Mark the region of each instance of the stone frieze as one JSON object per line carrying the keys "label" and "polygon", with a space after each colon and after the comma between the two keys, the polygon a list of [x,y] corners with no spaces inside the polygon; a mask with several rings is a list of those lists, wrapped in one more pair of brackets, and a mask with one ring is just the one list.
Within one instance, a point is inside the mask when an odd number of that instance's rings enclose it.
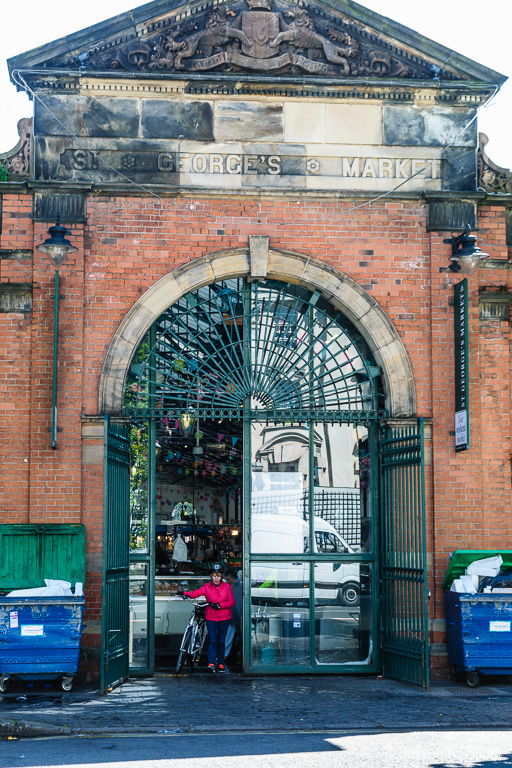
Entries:
{"label": "stone frieze", "polygon": [[97,70],[113,70],[147,72],[249,72],[265,74],[313,75],[339,78],[354,77],[454,80],[454,75],[400,49],[384,43],[375,36],[342,16],[328,18],[316,12],[314,7],[299,7],[268,0],[246,0],[235,5],[211,8],[191,19],[169,25],[163,33],[141,36],[139,40],[102,47],[102,51],[80,52],[63,60],[55,59],[48,65]]}

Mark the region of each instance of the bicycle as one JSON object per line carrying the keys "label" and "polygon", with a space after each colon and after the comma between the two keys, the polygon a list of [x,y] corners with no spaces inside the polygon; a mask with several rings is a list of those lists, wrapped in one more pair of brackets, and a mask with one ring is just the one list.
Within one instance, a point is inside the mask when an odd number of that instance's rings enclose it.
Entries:
{"label": "bicycle", "polygon": [[185,663],[188,661],[192,673],[196,670],[198,666],[202,649],[205,643],[207,631],[206,623],[204,615],[205,610],[209,603],[199,603],[188,597],[182,597],[193,603],[194,607],[184,632],[180,646],[180,650],[176,666],[176,675],[180,672]]}

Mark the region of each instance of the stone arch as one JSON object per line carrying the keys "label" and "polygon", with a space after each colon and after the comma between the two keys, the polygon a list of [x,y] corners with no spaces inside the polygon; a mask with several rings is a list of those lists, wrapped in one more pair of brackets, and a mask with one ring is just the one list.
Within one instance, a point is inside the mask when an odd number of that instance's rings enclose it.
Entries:
{"label": "stone arch", "polygon": [[[406,350],[392,323],[376,301],[361,286],[348,276],[314,258],[291,252],[269,248],[266,276],[271,279],[304,285],[313,291],[319,289],[326,300],[345,314],[364,336],[383,372],[387,397],[386,406],[392,419],[410,417],[416,415],[416,399],[412,370]],[[159,316],[172,304],[185,294],[212,283],[230,278],[251,276],[251,257],[249,248],[239,248],[214,253],[183,265],[161,279],[144,293],[131,308],[120,324],[111,342],[104,361],[99,388],[99,414],[122,415],[124,384],[131,359],[144,335]]]}

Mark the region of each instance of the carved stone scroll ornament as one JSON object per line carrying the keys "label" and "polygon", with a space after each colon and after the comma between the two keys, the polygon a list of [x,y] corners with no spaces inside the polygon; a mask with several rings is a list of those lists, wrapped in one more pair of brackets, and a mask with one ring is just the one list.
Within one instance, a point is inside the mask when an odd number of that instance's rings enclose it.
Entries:
{"label": "carved stone scroll ornament", "polygon": [[487,192],[508,194],[512,193],[512,171],[498,166],[489,159],[485,151],[485,147],[489,141],[488,137],[483,133],[479,133],[479,139],[478,162],[478,186]]}
{"label": "carved stone scroll ornament", "polygon": [[[113,50],[96,54],[92,51],[87,60],[87,68],[147,71],[182,71],[197,72],[215,70],[230,72],[252,71],[261,73],[300,74],[304,72],[333,77],[377,77],[439,79],[454,79],[454,75],[440,70],[429,62],[406,54],[398,48],[384,43],[342,16],[337,21],[317,16],[314,11],[270,0],[245,0],[229,7],[217,8],[170,27],[165,33],[128,43]],[[78,61],[76,57],[62,61],[55,59],[52,65],[77,66]]]}
{"label": "carved stone scroll ornament", "polygon": [[11,178],[31,177],[31,160],[33,155],[32,144],[33,137],[32,124],[32,118],[23,118],[18,121],[17,127],[19,136],[19,141],[13,149],[5,153],[0,153],[0,162],[3,166]]}

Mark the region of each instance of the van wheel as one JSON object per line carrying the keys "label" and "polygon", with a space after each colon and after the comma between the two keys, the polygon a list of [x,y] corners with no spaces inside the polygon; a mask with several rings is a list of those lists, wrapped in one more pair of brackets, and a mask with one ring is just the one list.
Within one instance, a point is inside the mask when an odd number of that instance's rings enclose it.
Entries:
{"label": "van wheel", "polygon": [[338,592],[338,603],[342,605],[349,606],[354,606],[359,605],[360,599],[360,588],[358,584],[354,582],[349,582],[342,587]]}

